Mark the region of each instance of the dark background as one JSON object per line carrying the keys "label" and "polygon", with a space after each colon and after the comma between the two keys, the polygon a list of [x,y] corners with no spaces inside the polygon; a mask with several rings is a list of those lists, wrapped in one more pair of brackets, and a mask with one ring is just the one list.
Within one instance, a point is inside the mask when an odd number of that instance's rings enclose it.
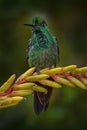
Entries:
{"label": "dark background", "polygon": [[[16,73],[18,76],[27,70],[28,66],[26,62],[26,49],[28,40],[31,36],[31,29],[22,25],[25,23],[30,23],[33,16],[39,15],[45,18],[53,35],[57,37],[59,41],[60,51],[60,62],[59,66],[64,66],[72,64],[77,64],[79,68],[87,65],[87,6],[86,1],[80,0],[73,0],[69,1],[65,0],[59,0],[55,1],[47,0],[35,0],[37,1],[31,0],[0,0],[0,85],[6,81],[11,74]],[[70,88],[65,86],[59,90],[54,90],[49,107],[47,112],[43,113],[38,116],[36,116],[33,110],[33,105],[32,96],[28,96],[27,100],[23,101],[18,105],[10,108],[0,109],[0,130],[34,130],[38,129],[45,130],[45,129],[56,130],[56,129],[61,130],[65,129],[68,130],[78,130],[87,129],[87,91],[83,90],[79,88]]]}

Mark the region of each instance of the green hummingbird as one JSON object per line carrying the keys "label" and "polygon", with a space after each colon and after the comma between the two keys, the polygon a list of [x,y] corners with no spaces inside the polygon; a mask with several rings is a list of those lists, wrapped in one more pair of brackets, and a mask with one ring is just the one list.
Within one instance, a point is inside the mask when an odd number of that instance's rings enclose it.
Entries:
{"label": "green hummingbird", "polygon": [[[37,16],[32,19],[32,24],[23,24],[31,27],[32,27],[32,36],[29,40],[28,45],[27,58],[29,66],[30,67],[31,67],[35,66],[38,73],[39,71],[40,73],[40,69],[45,69],[43,68],[49,67],[49,68],[53,66],[56,67],[58,65],[59,59],[59,50],[58,43],[57,39],[53,36],[52,35],[49,30],[47,24],[43,18]],[[35,90],[34,95],[34,110],[36,114],[40,114],[38,113],[45,111],[47,109],[52,92],[52,88],[47,86],[42,86],[48,90],[47,94],[42,93],[40,92],[36,92]]]}

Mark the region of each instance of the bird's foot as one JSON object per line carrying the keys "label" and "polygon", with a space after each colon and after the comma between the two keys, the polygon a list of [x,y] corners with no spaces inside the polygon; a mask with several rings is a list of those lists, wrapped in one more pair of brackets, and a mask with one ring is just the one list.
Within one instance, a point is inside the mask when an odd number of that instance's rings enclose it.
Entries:
{"label": "bird's foot", "polygon": [[40,72],[40,68],[38,66],[36,69],[37,74],[38,74],[42,73]]}

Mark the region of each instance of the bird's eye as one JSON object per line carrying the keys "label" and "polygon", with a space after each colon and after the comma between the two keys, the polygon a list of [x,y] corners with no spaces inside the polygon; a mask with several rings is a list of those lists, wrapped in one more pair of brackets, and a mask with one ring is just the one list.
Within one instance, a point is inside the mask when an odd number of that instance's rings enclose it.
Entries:
{"label": "bird's eye", "polygon": [[43,27],[46,25],[43,23],[40,25]]}

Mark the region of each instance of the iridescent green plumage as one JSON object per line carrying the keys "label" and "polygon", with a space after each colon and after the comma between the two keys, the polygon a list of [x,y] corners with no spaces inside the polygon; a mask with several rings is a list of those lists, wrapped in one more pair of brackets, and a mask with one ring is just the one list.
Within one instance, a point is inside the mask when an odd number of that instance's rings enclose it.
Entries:
{"label": "iridescent green plumage", "polygon": [[[32,27],[32,32],[33,34],[30,40],[29,39],[28,48],[28,59],[29,67],[31,67],[36,66],[37,70],[40,69],[47,68],[45,67],[57,66],[57,65],[59,61],[59,52],[58,43],[55,37],[53,37],[51,33],[49,31],[46,23],[42,18],[38,17],[34,17],[32,21],[32,24],[26,24],[24,25],[28,25]],[[45,86],[46,89],[47,87],[48,92],[47,94],[36,92],[34,94],[34,105],[35,111],[38,115],[41,111],[45,111],[48,105],[52,90],[52,88]]]}

